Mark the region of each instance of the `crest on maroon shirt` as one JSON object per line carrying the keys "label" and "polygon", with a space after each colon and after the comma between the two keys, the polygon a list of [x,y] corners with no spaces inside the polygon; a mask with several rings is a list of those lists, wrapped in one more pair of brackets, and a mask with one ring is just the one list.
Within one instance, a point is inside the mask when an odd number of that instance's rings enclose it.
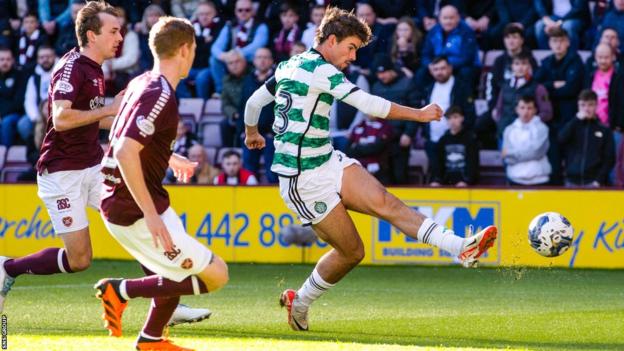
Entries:
{"label": "crest on maroon shirt", "polygon": [[63,224],[67,227],[70,227],[73,223],[73,218],[71,216],[67,216],[62,219]]}
{"label": "crest on maroon shirt", "polygon": [[186,269],[191,269],[193,267],[193,263],[192,259],[188,258],[185,258],[181,264],[181,268]]}

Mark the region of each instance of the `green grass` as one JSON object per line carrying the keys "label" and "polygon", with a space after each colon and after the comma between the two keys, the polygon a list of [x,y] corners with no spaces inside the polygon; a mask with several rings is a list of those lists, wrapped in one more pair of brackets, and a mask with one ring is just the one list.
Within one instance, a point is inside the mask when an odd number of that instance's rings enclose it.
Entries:
{"label": "green grass", "polygon": [[[211,319],[198,324],[174,327],[169,335],[181,345],[202,350],[346,350],[473,350],[494,349],[517,350],[624,350],[624,271],[534,269],[480,269],[470,270],[454,267],[391,266],[359,267],[312,307],[310,320],[311,332],[293,333],[287,325],[285,312],[278,307],[278,295],[286,287],[298,287],[311,271],[312,266],[292,265],[238,265],[230,265],[231,281],[227,287],[213,295],[184,297],[183,302],[193,306],[211,308],[214,313]],[[5,311],[8,317],[8,350],[132,350],[135,336],[143,324],[149,300],[141,299],[132,300],[124,316],[124,338],[108,338],[99,318],[102,312],[98,300],[93,297],[92,284],[102,277],[136,277],[141,275],[137,263],[116,261],[96,261],[89,271],[77,274],[41,277],[21,276],[7,299]]]}

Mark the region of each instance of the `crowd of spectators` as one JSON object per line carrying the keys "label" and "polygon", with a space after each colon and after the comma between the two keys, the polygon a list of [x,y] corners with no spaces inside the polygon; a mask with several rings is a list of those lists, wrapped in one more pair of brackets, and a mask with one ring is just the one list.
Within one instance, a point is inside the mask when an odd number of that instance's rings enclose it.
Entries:
{"label": "crowd of spectators", "polygon": [[[160,16],[169,15],[188,18],[194,25],[197,47],[190,75],[179,83],[177,98],[219,99],[223,118],[218,125],[222,147],[240,148],[242,152],[228,151],[219,156],[220,172],[201,144],[201,131],[180,123],[175,149],[199,163],[193,182],[201,184],[238,184],[277,183],[277,176],[271,172],[273,105],[263,108],[259,128],[269,147],[262,151],[246,149],[243,142],[243,113],[246,100],[274,71],[279,63],[314,46],[314,34],[328,5],[352,10],[372,28],[373,40],[358,51],[356,60],[344,72],[359,88],[398,103],[419,107],[435,102],[446,112],[443,120],[427,124],[373,119],[338,101],[333,105],[331,128],[335,147],[356,158],[384,184],[412,184],[408,164],[412,150],[423,148],[429,162],[425,181],[433,185],[465,186],[479,183],[479,150],[500,150],[508,185],[624,186],[624,144],[622,138],[624,119],[624,0],[407,0],[401,1],[361,0],[213,0],[109,0],[118,9],[124,40],[115,58],[103,63],[107,95],[114,96],[135,76],[151,68],[153,61],[148,45],[148,31]],[[46,122],[48,86],[55,60],[77,45],[74,23],[78,11],[84,6],[84,0],[0,0],[0,144],[9,147],[16,144],[27,145],[29,161],[35,160]],[[498,51],[503,52],[486,68],[483,52]],[[535,50],[550,50],[537,62]],[[578,50],[592,51],[585,63]],[[475,109],[475,100],[485,100],[484,108]]]}

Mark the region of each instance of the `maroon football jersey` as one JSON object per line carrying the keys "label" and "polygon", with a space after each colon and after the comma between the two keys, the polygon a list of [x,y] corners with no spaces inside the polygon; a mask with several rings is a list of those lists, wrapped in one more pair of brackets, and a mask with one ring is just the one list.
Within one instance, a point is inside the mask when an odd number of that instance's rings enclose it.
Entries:
{"label": "maroon football jersey", "polygon": [[111,131],[111,144],[103,159],[104,186],[102,195],[101,212],[108,221],[114,224],[126,226],[131,225],[143,216],[142,212],[129,191],[113,157],[115,145],[121,137],[132,138],[144,146],[140,153],[141,164],[136,166],[142,168],[147,188],[155,204],[156,209],[160,215],[168,208],[170,203],[168,194],[162,185],[174,145],[179,117],[175,94],[173,89],[164,76],[148,71],[130,82],[122,102],[121,108],[113,124]]}
{"label": "maroon football jersey", "polygon": [[71,109],[86,111],[104,107],[104,78],[101,65],[83,55],[75,48],[63,56],[57,65],[52,75],[48,96],[48,111],[47,130],[42,144],[40,157],[36,167],[40,175],[46,168],[50,174],[58,171],[81,170],[94,166],[101,162],[103,152],[99,143],[99,122],[60,132],[54,129],[52,115],[52,101],[67,100],[72,102]]}

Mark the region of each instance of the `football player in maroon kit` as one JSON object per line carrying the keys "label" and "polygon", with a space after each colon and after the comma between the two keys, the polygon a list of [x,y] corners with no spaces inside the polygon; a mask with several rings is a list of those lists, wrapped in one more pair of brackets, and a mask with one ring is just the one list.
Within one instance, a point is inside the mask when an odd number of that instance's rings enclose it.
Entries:
{"label": "football player in maroon kit", "polygon": [[[102,1],[89,1],[78,13],[75,24],[79,47],[70,51],[62,57],[54,69],[51,80],[48,101],[49,116],[37,168],[38,195],[44,201],[56,233],[63,241],[65,248],[48,248],[28,256],[12,259],[0,256],[0,312],[3,311],[4,301],[16,278],[23,274],[43,275],[78,272],[87,269],[91,265],[92,251],[86,207],[99,208],[102,183],[101,165],[103,153],[99,140],[99,129],[109,129],[121,103],[123,92],[117,95],[112,104],[104,106],[104,78],[101,66],[104,60],[113,58],[122,40],[118,15],[114,8]],[[189,322],[206,318],[211,314],[208,309],[192,309],[181,305],[172,323]]]}
{"label": "football player in maroon kit", "polygon": [[129,299],[141,297],[153,299],[147,319],[135,345],[138,350],[190,350],[175,345],[163,335],[163,331],[181,296],[211,292],[219,289],[228,282],[228,271],[225,262],[197,240],[187,234],[180,218],[170,206],[169,196],[162,183],[169,166],[181,181],[187,181],[195,171],[196,163],[172,152],[175,141],[179,119],[175,90],[181,79],[186,77],[192,65],[196,49],[194,29],[188,20],[171,17],[161,17],[151,30],[149,36],[149,45],[154,57],[154,69],[131,80],[111,130],[111,143],[102,163],[105,183],[100,207],[102,218],[111,235],[153,275],[137,279],[102,279],[95,285],[96,295],[101,299],[109,330],[121,329],[122,315]]}

